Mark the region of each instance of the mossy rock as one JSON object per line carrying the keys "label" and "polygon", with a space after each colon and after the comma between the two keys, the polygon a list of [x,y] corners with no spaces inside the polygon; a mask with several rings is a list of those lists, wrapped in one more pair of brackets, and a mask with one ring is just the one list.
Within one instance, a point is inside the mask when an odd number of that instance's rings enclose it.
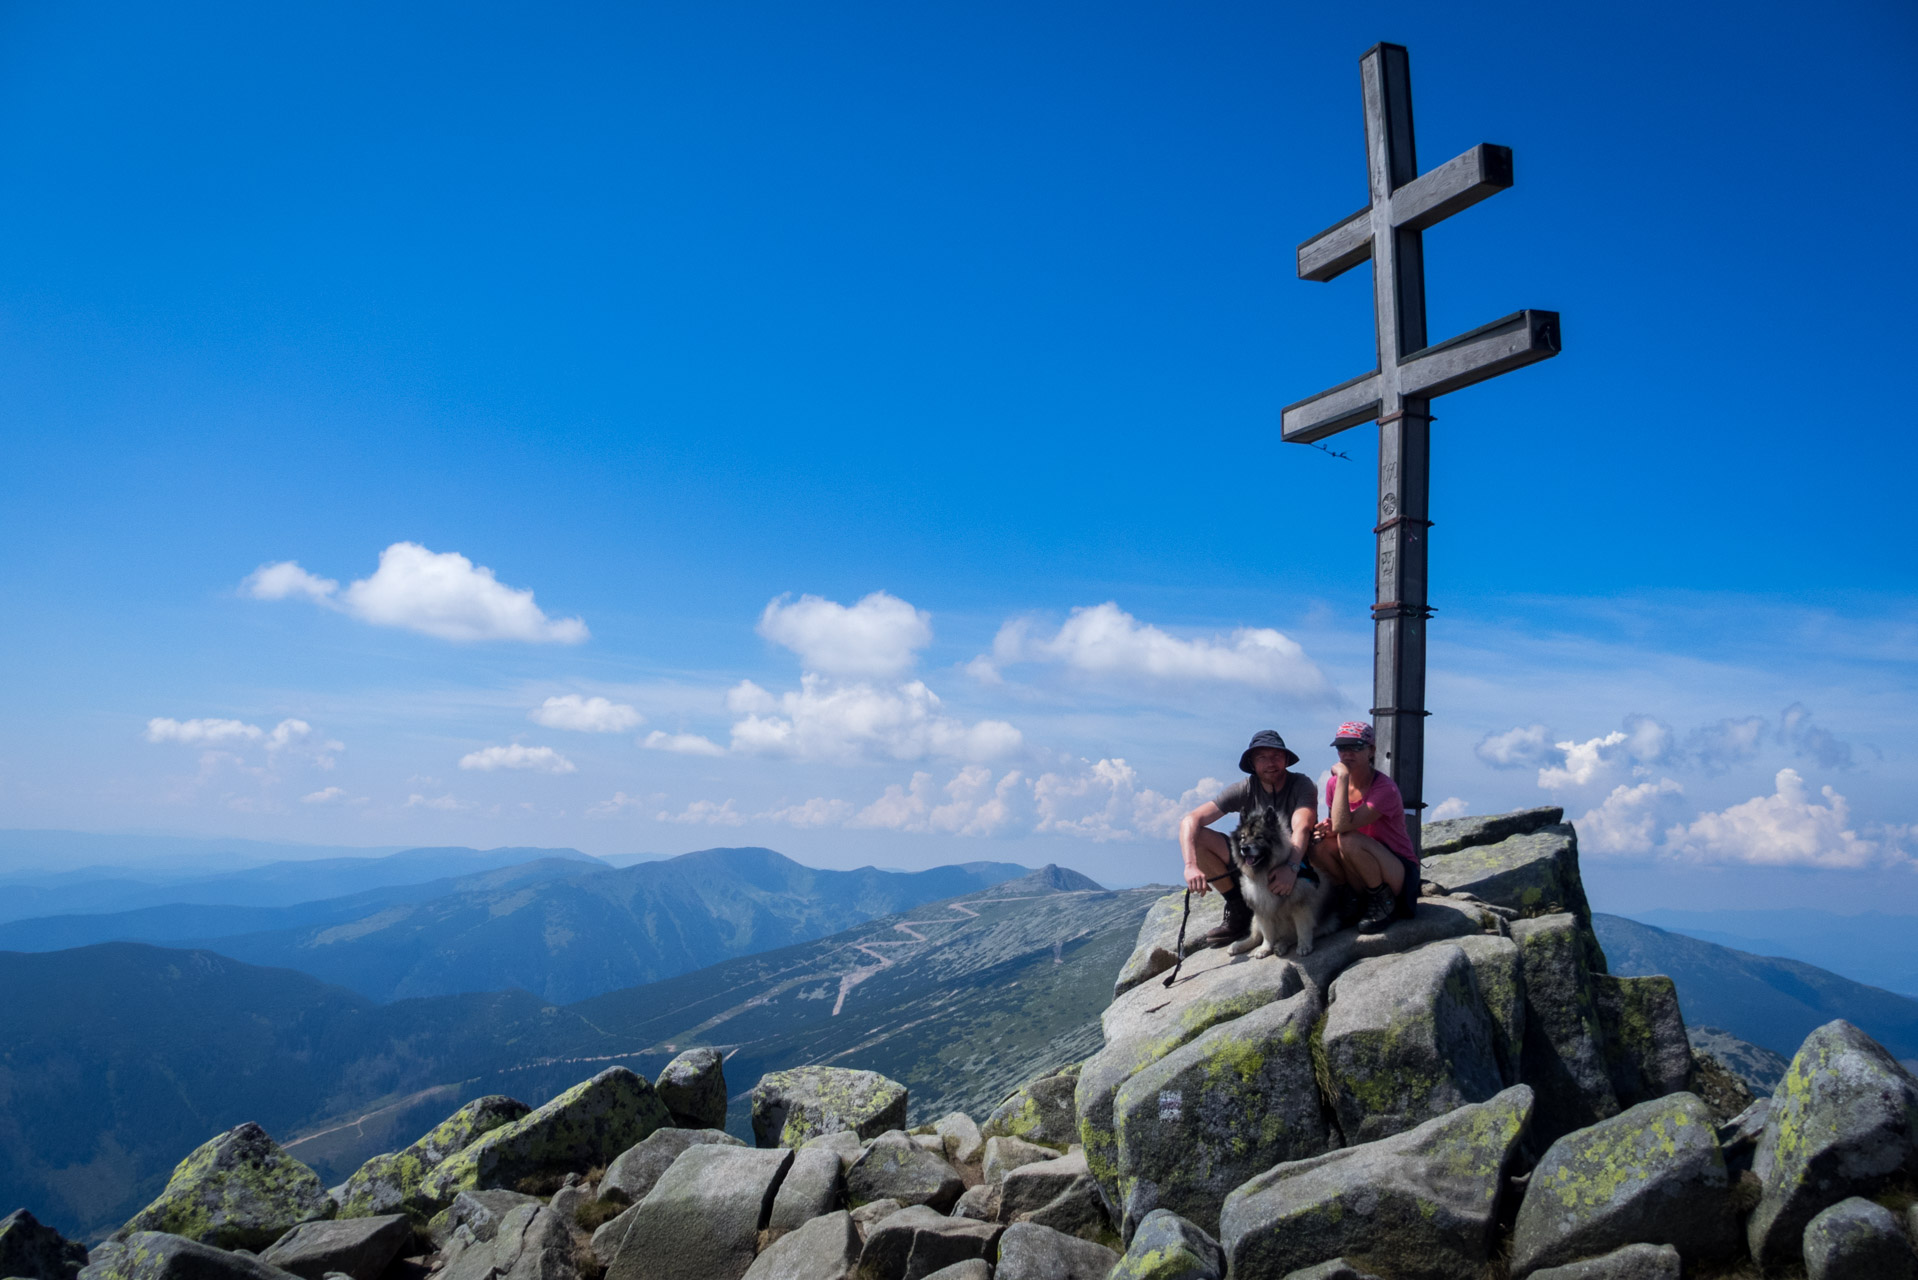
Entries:
{"label": "mossy rock", "polygon": [[811,1066],[767,1073],[751,1091],[752,1128],[758,1147],[797,1147],[821,1135],[850,1130],[866,1141],[888,1131],[905,1128],[908,1103],[907,1087],[876,1072],[821,1066]]}
{"label": "mossy rock", "polygon": [[1590,938],[1601,972],[1605,965],[1591,930],[1591,914],[1579,871],[1576,832],[1571,824],[1559,822],[1489,844],[1468,847],[1451,854],[1428,853],[1421,865],[1422,877],[1452,892],[1467,892],[1482,900],[1530,916],[1563,911],[1573,915]]}
{"label": "mossy rock", "polygon": [[1525,994],[1525,1020],[1520,1078],[1537,1092],[1538,1108],[1534,1125],[1536,1142],[1545,1146],[1559,1137],[1617,1114],[1620,1110],[1598,1008],[1587,932],[1570,912],[1513,921],[1510,934],[1519,947]]}
{"label": "mossy rock", "polygon": [[532,1108],[507,1096],[491,1095],[468,1102],[403,1151],[372,1157],[346,1181],[339,1194],[340,1218],[373,1217],[408,1211],[408,1201],[416,1194],[426,1177],[448,1158],[490,1132],[529,1114]]}
{"label": "mossy rock", "polygon": [[94,1248],[89,1266],[81,1273],[85,1280],[299,1280],[301,1278],[265,1263],[250,1254],[232,1252],[172,1234],[140,1230]]}
{"label": "mossy rock", "polygon": [[1272,1168],[1230,1193],[1222,1209],[1220,1238],[1233,1276],[1278,1277],[1333,1257],[1382,1276],[1423,1276],[1429,1280],[1483,1280],[1493,1252],[1499,1198],[1510,1162],[1527,1127],[1533,1108],[1533,1092],[1522,1084],[1391,1137]]}
{"label": "mossy rock", "polygon": [[1070,1074],[1058,1073],[1029,1081],[1005,1099],[990,1115],[979,1131],[984,1139],[998,1136],[1015,1137],[1063,1150],[1077,1139],[1077,1117],[1075,1101],[1077,1070]]}
{"label": "mossy rock", "polygon": [[1624,977],[1595,973],[1592,978],[1595,1003],[1604,1037],[1607,1060],[1615,1092],[1622,1106],[1630,1106],[1688,1089],[1696,1069],[1674,982],[1665,976]]}
{"label": "mossy rock", "polygon": [[1126,1251],[1110,1274],[1109,1280],[1223,1280],[1227,1270],[1224,1252],[1214,1237],[1195,1224],[1166,1209],[1157,1209],[1148,1214],[1139,1222]]}
{"label": "mossy rock", "polygon": [[624,1067],[613,1067],[570,1089],[522,1117],[490,1131],[439,1164],[407,1201],[409,1212],[427,1217],[450,1204],[462,1190],[514,1187],[524,1178],[578,1172],[605,1165],[658,1129],[671,1125],[670,1115],[649,1082]]}
{"label": "mossy rock", "polygon": [[724,1129],[726,1120],[727,1097],[722,1054],[713,1048],[697,1047],[680,1053],[663,1068],[655,1081],[655,1088],[677,1127],[689,1129]]}
{"label": "mossy rock", "polygon": [[176,1167],[163,1193],[113,1234],[121,1242],[138,1232],[162,1232],[223,1249],[263,1250],[298,1223],[333,1218],[336,1208],[316,1172],[284,1152],[258,1124],[245,1123],[202,1144]]}

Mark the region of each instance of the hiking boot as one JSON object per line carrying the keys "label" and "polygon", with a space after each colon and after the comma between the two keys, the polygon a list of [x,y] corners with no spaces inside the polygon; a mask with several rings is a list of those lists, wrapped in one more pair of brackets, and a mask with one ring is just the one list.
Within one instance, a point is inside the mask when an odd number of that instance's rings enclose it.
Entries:
{"label": "hiking boot", "polygon": [[1222,891],[1225,907],[1223,922],[1206,933],[1201,941],[1202,946],[1210,948],[1227,946],[1249,936],[1253,918],[1249,905],[1245,902],[1241,889],[1235,885],[1233,889]]}
{"label": "hiking boot", "polygon": [[1358,923],[1360,933],[1374,933],[1382,931],[1396,912],[1396,894],[1384,883],[1366,891],[1364,914]]}

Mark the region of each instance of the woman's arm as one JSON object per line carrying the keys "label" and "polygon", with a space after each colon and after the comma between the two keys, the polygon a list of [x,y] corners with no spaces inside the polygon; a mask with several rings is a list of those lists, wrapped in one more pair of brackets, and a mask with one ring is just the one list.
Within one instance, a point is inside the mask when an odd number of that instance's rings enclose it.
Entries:
{"label": "woman's arm", "polygon": [[1349,775],[1343,763],[1332,767],[1335,781],[1332,809],[1332,828],[1335,832],[1344,833],[1355,831],[1376,821],[1379,815],[1371,806],[1365,805],[1356,810],[1349,809]]}

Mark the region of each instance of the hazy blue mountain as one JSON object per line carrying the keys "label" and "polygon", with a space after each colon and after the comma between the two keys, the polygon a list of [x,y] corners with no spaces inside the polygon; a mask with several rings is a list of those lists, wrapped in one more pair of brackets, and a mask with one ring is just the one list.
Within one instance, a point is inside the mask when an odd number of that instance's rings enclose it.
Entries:
{"label": "hazy blue mountain", "polygon": [[426,901],[389,904],[350,921],[195,941],[195,945],[256,964],[294,968],[380,1000],[518,987],[559,1003],[690,972],[731,958],[824,937],[875,916],[985,888],[1028,873],[1016,864],[980,862],[910,873],[811,869],[766,848],[712,849],[621,869],[598,868],[536,884],[471,887]]}
{"label": "hazy blue mountain", "polygon": [[422,902],[459,892],[493,889],[579,875],[595,869],[595,864],[574,859],[552,858],[520,863],[472,875],[375,888],[351,895],[275,907],[222,906],[176,903],[122,912],[34,917],[0,924],[0,950],[36,952],[84,946],[110,941],[178,943],[195,939],[347,923],[360,920],[393,904]]}
{"label": "hazy blue mountain", "polygon": [[1594,913],[1594,925],[1612,972],[1626,976],[1665,974],[1675,981],[1686,1023],[1719,1028],[1789,1059],[1812,1029],[1840,1017],[1856,1024],[1901,1059],[1918,1059],[1918,1000],[1854,981],[1799,961],[1759,956],[1616,916]]}
{"label": "hazy blue mountain", "polygon": [[573,849],[503,848],[483,851],[457,847],[411,849],[379,857],[350,857],[281,861],[213,875],[169,876],[156,868],[103,867],[51,873],[14,872],[9,878],[6,894],[0,896],[0,922],[57,915],[111,913],[172,904],[274,907],[343,896],[373,888],[412,884],[463,876],[541,859],[568,859],[597,870],[606,866]]}
{"label": "hazy blue mountain", "polygon": [[651,1076],[686,1042],[744,1045],[727,1066],[732,1093],[741,1098],[762,1071],[858,1053],[858,1064],[889,1071],[912,1086],[915,1114],[952,1105],[984,1106],[1037,1070],[1082,1058],[1097,1042],[1098,1018],[1145,909],[1160,891],[1056,890],[1043,872],[1012,893],[976,894],[865,922],[850,932],[562,1009],[519,990],[381,1003],[292,971],[254,966],[207,952],[118,943],[40,954],[0,953],[0,1204],[23,1206],[71,1235],[98,1239],[156,1194],[176,1161],[210,1135],[252,1119],[334,1182],[375,1152],[400,1148],[467,1098],[502,1092],[534,1104],[617,1062]]}
{"label": "hazy blue mountain", "polygon": [[226,838],[109,834],[50,829],[4,829],[0,829],[0,882],[9,882],[17,873],[29,876],[81,868],[123,868],[134,873],[130,878],[143,879],[149,872],[162,878],[214,874],[277,861],[327,857],[375,857],[401,851],[405,846],[362,847],[304,844]]}
{"label": "hazy blue mountain", "polygon": [[1918,930],[1918,917],[1872,913],[1852,915],[1800,910],[1743,910],[1709,911],[1657,909],[1633,913],[1632,918],[1656,927],[1762,955],[1782,957],[1813,964],[1860,982],[1918,998],[1918,951],[1911,943]]}

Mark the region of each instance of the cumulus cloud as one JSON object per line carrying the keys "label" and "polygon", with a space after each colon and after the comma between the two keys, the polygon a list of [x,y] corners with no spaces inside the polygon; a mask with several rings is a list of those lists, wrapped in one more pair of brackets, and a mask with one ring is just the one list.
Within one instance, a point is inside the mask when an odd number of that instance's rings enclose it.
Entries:
{"label": "cumulus cloud", "polygon": [[1777,772],[1772,795],[1756,797],[1717,813],[1704,813],[1687,825],[1673,827],[1666,838],[1669,852],[1679,858],[1697,862],[1851,869],[1911,861],[1910,856],[1889,841],[1869,839],[1851,827],[1848,801],[1828,784],[1821,789],[1822,802],[1812,797],[1802,776],[1787,767]]}
{"label": "cumulus cloud", "polygon": [[188,745],[198,745],[261,740],[266,733],[258,726],[231,719],[193,719],[181,721],[170,718],[153,718],[148,721],[144,737],[151,743],[178,743]]}
{"label": "cumulus cloud", "polygon": [[1214,778],[1204,778],[1175,800],[1150,789],[1140,787],[1137,772],[1122,759],[1108,757],[1072,773],[1048,772],[1035,779],[1033,788],[1038,820],[1035,831],[1088,838],[1101,842],[1150,836],[1165,838],[1176,836],[1179,820],[1189,810],[1217,795],[1224,785]]}
{"label": "cumulus cloud", "polygon": [[1628,735],[1622,731],[1615,731],[1605,736],[1584,741],[1565,741],[1554,744],[1563,757],[1561,765],[1540,768],[1538,786],[1550,790],[1589,786],[1598,779],[1613,761],[1612,749],[1628,741]]}
{"label": "cumulus cloud", "polygon": [[459,768],[466,770],[491,771],[503,769],[526,770],[556,774],[574,773],[577,767],[560,753],[547,746],[530,747],[519,744],[490,746],[467,754],[460,759]]}
{"label": "cumulus cloud", "polygon": [[799,689],[776,696],[748,680],[728,692],[728,708],[741,717],[732,727],[732,750],[747,754],[780,755],[808,761],[846,761],[864,756],[908,760],[936,758],[983,762],[1000,759],[1018,750],[1024,742],[1019,730],[1005,721],[989,720],[968,723],[943,713],[940,699],[922,682],[914,681],[890,690],[865,683],[840,684],[807,672]]}
{"label": "cumulus cloud", "polygon": [[842,825],[855,814],[854,806],[844,800],[816,797],[799,804],[786,806],[766,813],[763,817],[801,828],[817,828]]}
{"label": "cumulus cloud", "polygon": [[1683,787],[1669,777],[1630,786],[1617,785],[1602,803],[1576,821],[1582,846],[1600,854],[1649,856],[1656,850],[1662,831],[1677,818]]}
{"label": "cumulus cloud", "polygon": [[549,697],[529,714],[530,720],[549,728],[585,732],[622,732],[638,727],[645,719],[633,706],[614,703],[601,696],[585,697],[577,694]]}
{"label": "cumulus cloud", "polygon": [[945,832],[958,835],[989,836],[1007,829],[1019,819],[1025,807],[1025,781],[1020,771],[1010,771],[994,782],[992,770],[981,765],[967,766],[942,787],[935,789],[930,773],[916,771],[906,786],[894,784],[850,821],[852,826],[915,832]]}
{"label": "cumulus cloud", "polygon": [[1065,623],[1051,636],[1039,635],[1030,619],[1008,621],[996,636],[990,664],[977,659],[967,667],[974,678],[994,679],[999,668],[1019,662],[1055,662],[1086,674],[1107,677],[1141,677],[1175,683],[1226,683],[1319,700],[1332,696],[1331,683],[1298,643],[1275,629],[1239,628],[1226,635],[1185,639],[1139,621],[1112,602],[1074,609]]}
{"label": "cumulus cloud", "polygon": [[336,740],[316,740],[310,723],[296,718],[283,719],[270,730],[240,720],[209,718],[178,720],[162,716],[148,720],[144,735],[148,742],[210,747],[255,744],[265,749],[270,764],[277,753],[286,752],[322,769],[331,769],[335,762],[333,757],[344,749],[344,744]]}
{"label": "cumulus cloud", "polygon": [[790,603],[784,594],[768,603],[758,623],[758,634],[797,653],[805,670],[838,677],[887,679],[903,674],[913,666],[917,652],[933,640],[929,614],[883,591],[874,591],[850,607],[810,594]]}
{"label": "cumulus cloud", "polygon": [[662,731],[654,730],[638,743],[646,749],[659,750],[680,754],[706,756],[722,756],[727,753],[724,747],[700,735],[689,733],[668,734]]}
{"label": "cumulus cloud", "polygon": [[1429,820],[1438,821],[1465,816],[1470,812],[1470,806],[1466,801],[1458,797],[1448,797],[1435,806],[1429,815]]}
{"label": "cumulus cloud", "polygon": [[581,618],[550,619],[536,604],[532,590],[511,588],[499,582],[492,571],[455,552],[436,553],[414,542],[397,542],[383,550],[375,573],[340,590],[338,583],[309,573],[292,560],[262,566],[241,583],[242,593],[264,601],[302,597],[371,624],[406,629],[457,642],[507,640],[534,643],[581,643],[589,636]]}
{"label": "cumulus cloud", "polygon": [[730,799],[718,804],[708,800],[694,801],[678,814],[662,811],[656,814],[656,820],[671,823],[699,825],[739,826],[747,822],[747,817],[736,810],[735,801]]}
{"label": "cumulus cloud", "polygon": [[331,786],[306,794],[301,799],[304,804],[326,804],[344,801],[347,797],[346,791],[338,786]]}
{"label": "cumulus cloud", "polygon": [[1550,730],[1544,725],[1534,724],[1529,726],[1515,727],[1502,733],[1489,734],[1476,746],[1475,753],[1480,760],[1493,768],[1504,769],[1539,768],[1551,759],[1553,749]]}

